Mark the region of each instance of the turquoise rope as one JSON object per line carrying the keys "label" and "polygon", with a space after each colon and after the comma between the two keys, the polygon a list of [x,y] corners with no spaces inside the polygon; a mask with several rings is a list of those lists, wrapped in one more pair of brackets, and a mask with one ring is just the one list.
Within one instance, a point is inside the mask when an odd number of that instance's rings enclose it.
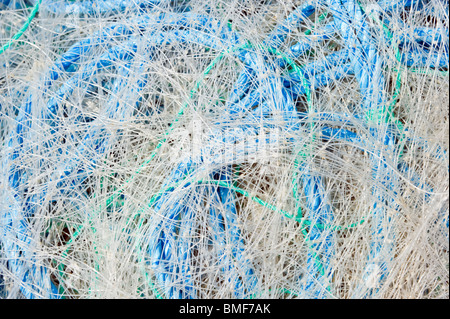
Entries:
{"label": "turquoise rope", "polygon": [[19,39],[28,28],[39,10],[39,5],[41,4],[42,0],[38,0],[38,1],[33,8],[30,14],[22,27],[9,41],[0,48],[0,54],[4,53],[8,48],[10,48],[13,43]]}

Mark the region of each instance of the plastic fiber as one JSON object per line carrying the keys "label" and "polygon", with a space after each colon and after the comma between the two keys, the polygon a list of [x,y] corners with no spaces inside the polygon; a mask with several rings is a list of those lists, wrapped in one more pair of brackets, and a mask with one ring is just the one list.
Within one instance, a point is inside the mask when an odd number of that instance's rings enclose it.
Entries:
{"label": "plastic fiber", "polygon": [[449,298],[449,264],[449,122],[449,31],[448,0],[291,0],[287,1],[201,0],[74,0],[0,0],[0,298],[26,299],[53,298],[156,298],[160,299],[253,298]]}

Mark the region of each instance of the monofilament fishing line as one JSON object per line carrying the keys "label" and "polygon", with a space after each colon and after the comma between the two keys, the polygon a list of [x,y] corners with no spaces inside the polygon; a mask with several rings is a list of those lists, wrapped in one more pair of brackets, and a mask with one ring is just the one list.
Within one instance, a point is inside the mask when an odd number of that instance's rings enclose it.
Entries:
{"label": "monofilament fishing line", "polygon": [[449,155],[449,30],[448,1],[440,0],[214,0],[98,0],[0,0],[0,298],[125,298],[196,299],[219,298],[449,298]]}

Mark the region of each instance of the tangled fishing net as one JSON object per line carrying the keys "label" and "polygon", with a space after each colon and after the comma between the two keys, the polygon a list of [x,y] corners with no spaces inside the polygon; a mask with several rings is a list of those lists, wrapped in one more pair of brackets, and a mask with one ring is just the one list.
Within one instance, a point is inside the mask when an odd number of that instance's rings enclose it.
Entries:
{"label": "tangled fishing net", "polygon": [[177,0],[0,0],[0,294],[2,298],[449,298],[449,75],[449,29],[448,0],[311,0],[307,1]]}

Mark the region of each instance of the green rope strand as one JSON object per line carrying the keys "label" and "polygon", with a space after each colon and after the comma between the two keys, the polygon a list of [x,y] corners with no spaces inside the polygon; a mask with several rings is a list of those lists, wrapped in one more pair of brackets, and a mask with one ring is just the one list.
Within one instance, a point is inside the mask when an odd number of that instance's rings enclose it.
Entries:
{"label": "green rope strand", "polygon": [[39,9],[39,5],[41,4],[42,0],[38,0],[38,1],[33,8],[30,14],[24,24],[18,32],[5,44],[1,47],[0,48],[0,54],[4,53],[8,48],[10,48],[13,43],[19,39],[28,28],[30,25],[36,14],[38,13]]}

